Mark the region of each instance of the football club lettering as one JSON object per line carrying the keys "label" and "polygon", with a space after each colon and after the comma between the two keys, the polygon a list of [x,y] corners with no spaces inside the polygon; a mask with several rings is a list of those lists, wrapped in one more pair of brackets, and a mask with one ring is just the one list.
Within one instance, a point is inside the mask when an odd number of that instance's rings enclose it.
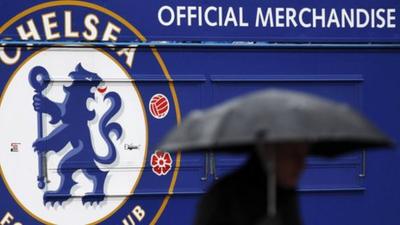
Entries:
{"label": "football club lettering", "polygon": [[[72,27],[72,24],[77,23],[77,21],[72,22],[73,17],[72,12],[65,10],[62,17],[55,12],[52,12],[41,15],[41,19],[30,19],[22,23],[15,28],[21,40],[48,41],[52,41],[59,40],[63,38],[74,39],[89,41],[95,41],[114,42],[118,41],[118,35],[121,31],[123,29],[110,21],[102,21],[96,14],[92,13],[85,15],[84,20],[80,21],[83,25],[84,29],[79,32]],[[20,47],[15,48],[13,52],[5,52],[4,47],[0,47],[3,51],[0,51],[0,60],[4,63],[10,65],[18,63],[21,57],[22,48]],[[115,50],[117,55],[121,58],[128,67],[132,67],[136,49],[134,45],[127,48],[120,48]],[[43,35],[39,33],[38,22],[42,24],[41,29],[45,30]],[[104,30],[99,30],[99,26],[103,24],[106,24]],[[61,25],[63,21],[64,26]]]}
{"label": "football club lettering", "polygon": [[1,218],[0,219],[0,224],[3,225],[9,225],[7,224],[14,225],[24,225],[20,222],[16,221],[15,217],[9,212],[8,212]]}

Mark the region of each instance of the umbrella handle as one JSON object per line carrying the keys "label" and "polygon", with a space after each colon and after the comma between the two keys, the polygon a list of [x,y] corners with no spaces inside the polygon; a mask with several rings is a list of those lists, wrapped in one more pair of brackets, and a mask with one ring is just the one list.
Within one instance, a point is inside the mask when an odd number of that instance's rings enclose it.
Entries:
{"label": "umbrella handle", "polygon": [[268,173],[267,182],[267,195],[268,199],[267,206],[267,215],[272,218],[276,216],[277,212],[277,207],[276,202],[277,204],[277,199],[276,186],[277,188],[276,179],[276,152],[273,148],[270,153],[269,151],[269,155],[270,159],[267,162],[267,169]]}
{"label": "umbrella handle", "polygon": [[218,180],[220,178],[217,175],[216,162],[216,158],[214,152],[211,152],[210,155],[210,161],[211,167],[210,174],[213,175],[214,179],[214,180]]}
{"label": "umbrella handle", "polygon": [[277,185],[276,172],[276,149],[266,148],[265,139],[265,133],[262,133],[258,138],[257,143],[256,150],[261,159],[264,159],[263,155],[268,154],[268,156],[265,164],[261,162],[266,173],[267,181],[266,189],[267,195],[267,218],[275,218],[277,214],[277,193],[276,189]]}

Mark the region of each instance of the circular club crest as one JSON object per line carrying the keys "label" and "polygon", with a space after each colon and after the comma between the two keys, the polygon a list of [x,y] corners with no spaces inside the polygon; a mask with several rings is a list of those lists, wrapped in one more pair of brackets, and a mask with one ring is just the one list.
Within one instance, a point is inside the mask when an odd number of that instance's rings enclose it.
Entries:
{"label": "circular club crest", "polygon": [[[143,167],[146,158],[147,126],[139,94],[129,81],[118,85],[111,81],[117,79],[122,81],[127,79],[126,73],[103,52],[93,49],[79,52],[62,49],[52,48],[40,52],[27,62],[17,71],[2,100],[0,111],[0,129],[3,134],[0,143],[6,145],[16,140],[21,144],[19,153],[1,151],[0,162],[3,174],[16,198],[36,216],[60,225],[68,218],[69,224],[87,224],[96,219],[100,213],[109,214],[125,199],[121,198],[106,198],[102,199],[101,195],[108,196],[128,196],[133,192],[141,174],[137,168]],[[47,102],[42,101],[42,124],[38,124],[38,112],[34,111],[32,98],[37,95],[26,78],[38,65],[50,74],[51,83],[42,93]],[[38,141],[37,126],[42,126],[45,147],[42,151],[49,151],[46,155],[47,172],[46,187],[42,189],[37,187],[39,147],[30,147]],[[101,87],[92,87],[92,81],[68,76],[75,71],[82,74],[92,72],[98,75],[107,91],[102,93]],[[54,106],[65,108],[64,117],[72,117],[52,122],[58,115],[49,110]],[[120,128],[120,134],[116,132],[106,133],[105,129],[100,128],[102,121]],[[116,158],[102,164],[96,158],[108,155],[113,147],[116,152]],[[111,93],[120,97],[120,105],[113,106],[113,100],[105,97]],[[111,107],[116,107],[116,112],[109,121],[103,121]],[[135,151],[126,151],[123,146],[127,143],[139,146]],[[92,199],[85,202],[81,199],[93,192]],[[89,91],[94,94],[93,98],[85,95],[84,91]],[[86,104],[76,104],[72,101],[82,101]],[[65,141],[64,146],[57,144]],[[91,137],[85,137],[87,131]],[[35,153],[34,148],[38,148]]]}
{"label": "circular club crest", "polygon": [[[0,145],[4,147],[0,154],[0,171],[4,187],[9,191],[0,194],[4,206],[9,201],[16,202],[24,213],[43,223],[60,224],[96,224],[104,221],[108,224],[120,224],[123,217],[113,218],[114,212],[121,211],[124,216],[137,211],[135,218],[145,224],[155,223],[164,209],[169,198],[163,197],[156,201],[146,202],[135,200],[135,194],[158,191],[168,193],[174,188],[177,172],[174,162],[179,162],[179,154],[164,154],[151,148],[158,143],[153,143],[152,138],[161,128],[173,126],[180,120],[173,87],[162,83],[157,90],[147,89],[145,85],[135,82],[135,74],[159,74],[166,79],[170,79],[166,68],[157,52],[153,48],[136,53],[109,48],[68,48],[56,47],[36,49],[20,47],[20,60],[8,65],[3,64],[0,68],[2,74],[8,74],[9,78],[7,84],[2,84],[0,103]],[[124,20],[108,15],[109,11],[92,3],[76,2],[72,5],[62,1],[52,6],[65,7],[71,12],[79,11],[79,7],[90,8],[99,18],[109,20],[118,25],[121,33],[131,32],[141,39],[141,34]],[[148,62],[144,65],[127,63],[127,58],[135,57],[140,62],[141,53],[147,57],[150,51],[154,56],[152,62]],[[9,24],[9,29],[27,22],[22,16],[19,21]],[[43,4],[35,7],[35,14],[40,15],[40,10],[50,6]],[[177,116],[167,116],[171,110],[175,110]],[[172,108],[168,99],[173,99]],[[145,101],[149,103],[149,107],[144,106]],[[154,179],[163,179],[155,183]]]}

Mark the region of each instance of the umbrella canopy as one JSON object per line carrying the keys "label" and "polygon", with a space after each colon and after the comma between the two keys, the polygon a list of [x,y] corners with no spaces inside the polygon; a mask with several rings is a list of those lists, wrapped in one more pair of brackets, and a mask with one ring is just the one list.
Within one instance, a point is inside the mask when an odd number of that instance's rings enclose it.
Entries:
{"label": "umbrella canopy", "polygon": [[160,147],[165,151],[175,151],[182,150],[186,151],[201,150],[207,150],[237,152],[248,151],[255,148],[257,143],[261,141],[267,144],[288,143],[308,143],[311,147],[311,154],[331,156],[357,149],[373,147],[388,147],[392,145],[391,141],[360,114],[346,105],[305,93],[283,90],[272,89],[257,92],[236,98],[207,110],[192,112],[183,122],[181,126],[176,128],[169,133]]}

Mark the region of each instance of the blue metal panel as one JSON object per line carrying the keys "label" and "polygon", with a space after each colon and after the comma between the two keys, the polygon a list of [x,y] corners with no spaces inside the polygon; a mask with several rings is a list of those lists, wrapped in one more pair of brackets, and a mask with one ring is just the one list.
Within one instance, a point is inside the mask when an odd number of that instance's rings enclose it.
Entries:
{"label": "blue metal panel", "polygon": [[[188,61],[186,54],[191,52],[195,61],[202,65],[212,83],[211,102],[217,103],[228,97],[240,94],[262,87],[283,87],[317,93],[326,97],[349,103],[363,112],[383,129],[393,137],[397,137],[399,125],[396,121],[394,113],[400,109],[400,105],[391,100],[383,100],[390,96],[396,96],[397,85],[400,81],[397,75],[397,68],[398,52],[390,50],[313,50],[295,49],[282,51],[276,50],[241,50],[212,49],[207,51],[194,49],[181,49],[179,53],[172,50],[161,51],[166,55],[174,55],[172,65]],[[306,224],[397,224],[398,200],[395,193],[400,184],[395,177],[399,176],[396,161],[400,160],[398,151],[372,151],[367,153],[364,159],[362,152],[347,156],[334,161],[313,158],[309,160],[308,169],[301,185],[301,199],[303,216]],[[217,158],[217,175],[219,176],[241,163],[245,156],[241,158],[224,155]],[[191,69],[174,66],[173,70],[178,74],[187,74]],[[362,171],[365,165],[367,170]],[[365,176],[359,176],[366,172]]]}
{"label": "blue metal panel", "polygon": [[[215,82],[213,90],[215,103],[234,96],[242,94],[255,89],[272,87],[289,88],[313,93],[342,101],[359,108],[361,103],[360,84],[363,79],[361,75],[338,75],[334,74],[326,75],[289,75],[285,74],[281,75],[258,75],[246,74],[245,76],[241,75],[211,75],[211,80]],[[363,167],[362,154],[358,153],[357,154],[332,161],[321,159],[310,158],[302,181],[299,188],[302,190],[315,190],[355,188],[362,188],[363,177],[359,176]],[[219,173],[223,173],[229,170],[229,164],[234,165],[240,164],[235,160],[221,156],[217,161],[217,165],[221,166],[220,170],[225,171]],[[341,179],[332,179],[336,177]],[[228,162],[233,161],[233,163]]]}

